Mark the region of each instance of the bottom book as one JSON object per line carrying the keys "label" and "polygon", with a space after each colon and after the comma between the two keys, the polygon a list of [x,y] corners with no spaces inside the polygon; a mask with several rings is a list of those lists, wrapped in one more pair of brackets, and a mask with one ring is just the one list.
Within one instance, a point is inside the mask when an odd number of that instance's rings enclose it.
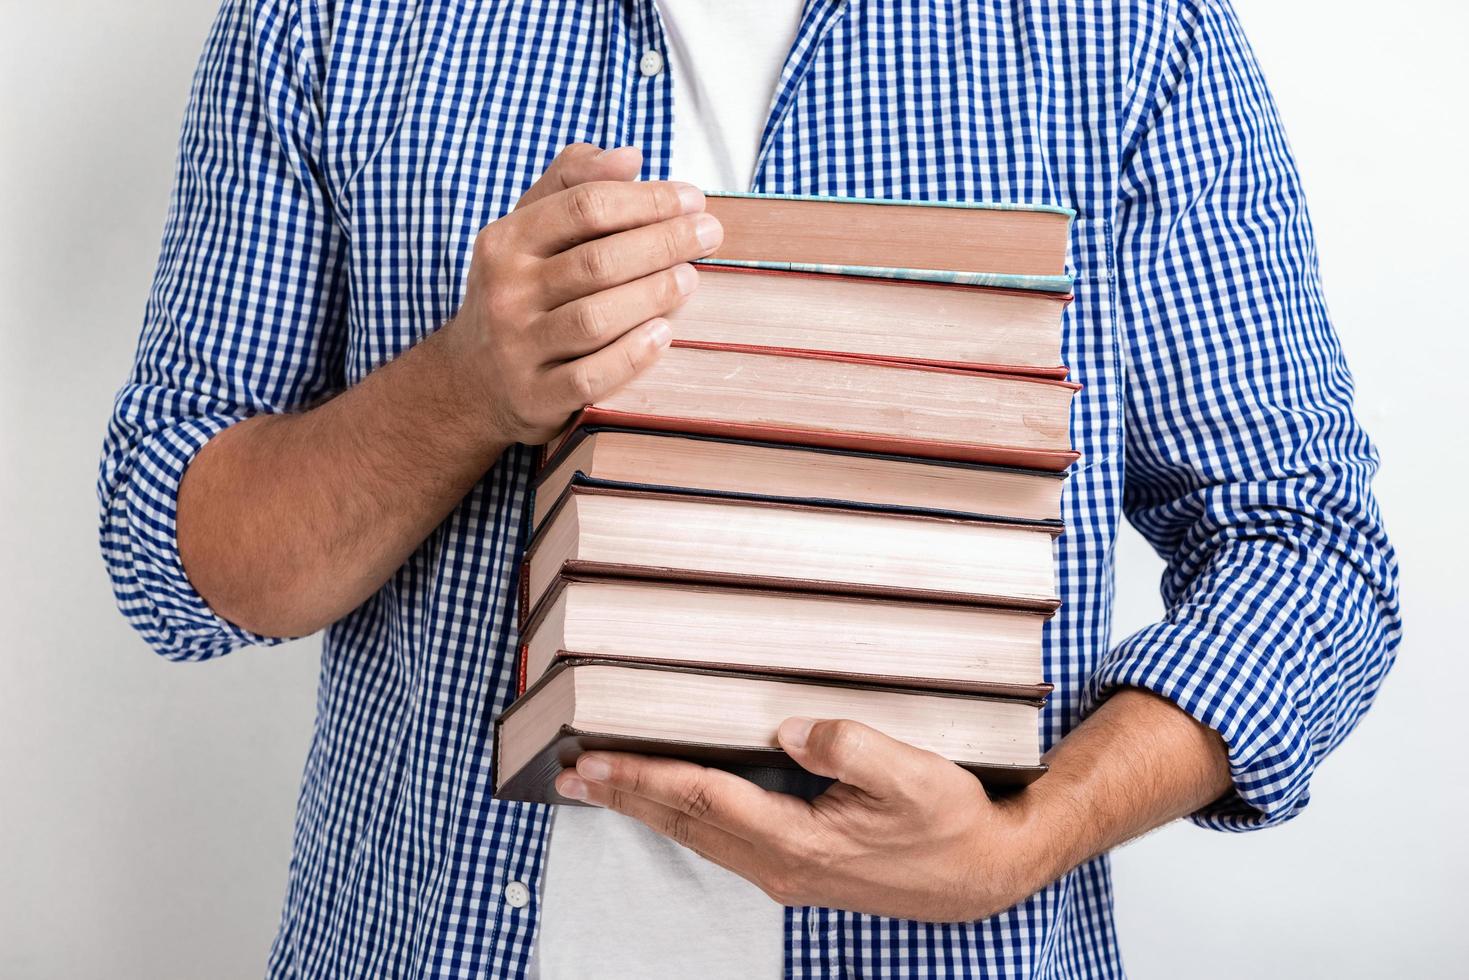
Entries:
{"label": "bottom book", "polygon": [[830,783],[803,771],[776,744],[775,731],[788,716],[858,720],[892,737],[946,757],[995,788],[1025,785],[1046,771],[1039,758],[1038,726],[1040,702],[856,685],[693,668],[588,659],[564,659],[544,675],[495,721],[496,799],[573,804],[555,792],[554,778],[587,750],[623,751],[680,758],[737,773],[769,789],[811,797]]}

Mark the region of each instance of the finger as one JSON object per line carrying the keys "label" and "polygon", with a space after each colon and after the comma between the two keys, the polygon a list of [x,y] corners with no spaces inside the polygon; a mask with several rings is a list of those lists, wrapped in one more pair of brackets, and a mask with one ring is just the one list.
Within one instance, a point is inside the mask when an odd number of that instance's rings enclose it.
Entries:
{"label": "finger", "polygon": [[810,814],[807,804],[789,795],[768,791],[737,775],[681,760],[620,753],[586,753],[578,759],[576,773],[592,791],[605,790],[633,800],[642,800],[670,810],[700,824],[706,824],[762,847],[762,851],[769,851],[789,833],[800,827]]}
{"label": "finger", "polygon": [[691,184],[665,181],[639,182],[596,181],[579,184],[540,200],[506,217],[524,254],[545,258],[557,255],[582,243],[703,211],[705,206],[704,194]]}
{"label": "finger", "polygon": [[723,226],[711,215],[701,212],[686,215],[587,242],[546,260],[543,274],[539,278],[543,308],[548,309],[710,254],[723,240]]}
{"label": "finger", "polygon": [[603,784],[586,781],[576,770],[565,770],[556,780],[557,791],[564,796],[618,812],[638,820],[653,830],[725,868],[748,878],[754,871],[758,853],[752,844],[715,826],[675,809]]}
{"label": "finger", "polygon": [[694,267],[685,263],[640,279],[573,301],[554,310],[542,319],[539,341],[548,361],[568,360],[598,350],[640,324],[668,313],[677,307],[697,288],[699,277]]}
{"label": "finger", "polygon": [[549,391],[559,394],[562,403],[571,406],[569,412],[595,402],[621,387],[655,363],[672,338],[671,327],[665,319],[657,318],[624,334],[600,350],[550,369]]}
{"label": "finger", "polygon": [[632,145],[605,150],[588,143],[576,143],[564,148],[516,204],[517,210],[544,198],[573,186],[593,181],[632,181],[641,170],[643,157],[640,150]]}
{"label": "finger", "polygon": [[782,748],[804,769],[855,787],[878,799],[896,799],[911,798],[920,793],[935,765],[952,766],[948,761],[937,755],[892,738],[868,726],[849,720],[814,720],[803,718],[789,718],[777,730],[777,738]]}

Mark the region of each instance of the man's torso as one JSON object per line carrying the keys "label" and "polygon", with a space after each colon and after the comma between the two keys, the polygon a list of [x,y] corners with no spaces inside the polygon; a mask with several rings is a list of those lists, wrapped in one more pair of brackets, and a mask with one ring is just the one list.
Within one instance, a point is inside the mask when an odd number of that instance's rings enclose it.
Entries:
{"label": "man's torso", "polygon": [[[802,21],[755,166],[754,186],[761,191],[865,197],[1044,202],[1075,207],[1068,267],[1077,280],[1066,322],[1063,356],[1084,387],[1073,408],[1072,438],[1083,457],[1067,482],[1058,552],[1063,606],[1046,633],[1045,670],[1056,690],[1043,716],[1042,738],[1051,745],[1076,722],[1083,683],[1108,647],[1111,546],[1122,510],[1120,375],[1112,290],[1112,219],[1134,44],[1156,26],[1134,8],[1071,4],[891,4],[813,0]],[[513,695],[515,580],[535,451],[513,448],[375,598],[331,630],[324,645],[317,731],[307,763],[283,927],[271,961],[275,976],[513,975],[528,962],[538,908],[547,811],[492,799],[490,723]],[[577,3],[295,5],[302,75],[320,111],[320,174],[347,240],[340,271],[347,328],[341,381],[353,383],[448,320],[457,309],[476,231],[508,209],[561,147],[578,140],[643,148],[648,178],[670,175],[673,99],[668,71],[645,76],[638,65],[646,50],[667,50],[652,4],[592,1]],[[786,912],[785,941],[791,975],[1118,976],[1106,862],[1096,860],[1003,915],[976,924],[924,925],[814,908]]]}

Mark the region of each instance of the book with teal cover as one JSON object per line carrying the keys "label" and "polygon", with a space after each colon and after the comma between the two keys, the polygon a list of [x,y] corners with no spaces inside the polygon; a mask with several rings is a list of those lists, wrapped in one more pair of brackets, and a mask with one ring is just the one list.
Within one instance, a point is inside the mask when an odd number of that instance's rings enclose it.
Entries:
{"label": "book with teal cover", "polygon": [[1073,290],[1073,277],[1067,275],[1045,276],[1028,276],[994,273],[859,266],[822,265],[824,264],[706,258],[698,260],[699,264],[803,273],[855,276],[921,282],[926,282],[1036,291],[1068,295]]}
{"label": "book with teal cover", "polygon": [[[779,271],[835,275],[860,276],[918,282],[928,282],[1068,294],[1072,291],[1073,278],[1067,274],[1045,275],[1025,275],[992,272],[760,260],[710,257],[700,260],[704,264]],[[778,201],[920,207],[942,209],[1017,211],[1064,216],[1068,233],[1076,214],[1075,209],[1053,204],[978,201],[938,201],[725,191],[705,191],[706,197]]]}
{"label": "book with teal cover", "polygon": [[992,210],[1027,211],[1065,215],[1070,221],[1076,217],[1075,210],[1066,206],[1032,203],[998,202],[936,201],[905,199],[895,199],[751,192],[704,190],[704,194],[709,197],[719,197],[856,204],[887,205]]}

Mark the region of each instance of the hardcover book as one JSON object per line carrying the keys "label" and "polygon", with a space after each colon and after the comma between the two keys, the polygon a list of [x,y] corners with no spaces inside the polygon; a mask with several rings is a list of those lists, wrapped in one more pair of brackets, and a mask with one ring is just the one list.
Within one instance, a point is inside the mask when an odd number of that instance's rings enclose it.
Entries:
{"label": "hardcover book", "polygon": [[720,192],[706,193],[706,208],[724,224],[724,241],[708,261],[818,271],[869,274],[881,269],[928,270],[934,279],[1069,292],[1070,282],[1063,269],[1072,209],[1045,205],[907,201]]}
{"label": "hardcover book", "polygon": [[608,750],[677,757],[736,772],[771,789],[810,797],[829,783],[800,770],[778,746],[774,732],[790,716],[855,719],[900,740],[937,753],[972,771],[990,786],[1022,786],[1042,774],[1037,733],[1040,702],[988,698],[626,662],[569,659],[560,661],[495,721],[494,742],[496,799],[571,804],[555,791],[554,778],[587,750]]}
{"label": "hardcover book", "polygon": [[1051,690],[1042,680],[1042,635],[1048,613],[972,605],[891,600],[691,583],[559,575],[525,623],[519,659],[517,693],[521,693],[562,658],[589,658],[782,674],[892,686],[969,692],[1036,700]]}
{"label": "hardcover book", "polygon": [[653,366],[625,386],[581,412],[549,451],[553,454],[578,425],[611,425],[1038,469],[1061,472],[1077,458],[1068,439],[1069,405],[1078,385],[1062,381],[874,361],[837,355],[689,347],[676,341]]}
{"label": "hardcover book", "polygon": [[636,489],[659,489],[823,503],[836,506],[1059,524],[1063,476],[1052,472],[1022,470],[891,455],[793,446],[782,444],[611,427],[582,427],[574,430],[555,456],[545,462],[534,484],[533,526],[538,527],[571,482]]}
{"label": "hardcover book", "polygon": [[906,514],[871,513],[787,502],[571,485],[530,541],[520,576],[521,614],[528,615],[560,574],[589,574],[963,602],[980,602],[1051,612],[1058,606],[1052,555],[1057,528]]}
{"label": "hardcover book", "polygon": [[894,361],[1065,378],[1066,370],[1061,361],[1061,319],[1070,295],[865,276],[825,275],[700,263],[701,284],[683,305],[668,315],[676,339],[684,344],[799,351],[819,351]]}

